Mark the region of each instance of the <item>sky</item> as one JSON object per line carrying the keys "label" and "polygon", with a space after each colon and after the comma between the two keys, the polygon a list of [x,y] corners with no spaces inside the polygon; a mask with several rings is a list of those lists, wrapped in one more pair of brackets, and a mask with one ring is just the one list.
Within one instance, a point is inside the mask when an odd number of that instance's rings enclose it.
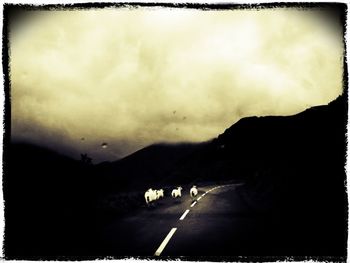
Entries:
{"label": "sky", "polygon": [[116,8],[72,10],[26,11],[20,12],[11,20],[9,40],[11,110],[11,137],[13,141],[24,141],[46,146],[79,160],[81,153],[86,153],[93,158],[94,163],[121,158],[151,144],[163,142],[202,142],[216,137],[240,119],[247,116],[293,115],[313,106],[327,104],[342,93],[342,82],[344,53],[342,26],[338,16],[326,9],[285,8],[216,10],[204,11],[199,9],[165,8],[143,8]]}

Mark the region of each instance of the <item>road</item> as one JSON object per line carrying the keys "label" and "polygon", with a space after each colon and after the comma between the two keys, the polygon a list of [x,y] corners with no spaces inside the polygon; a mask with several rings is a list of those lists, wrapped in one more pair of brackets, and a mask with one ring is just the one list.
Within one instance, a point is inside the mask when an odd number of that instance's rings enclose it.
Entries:
{"label": "road", "polygon": [[132,215],[117,219],[99,230],[98,245],[101,249],[99,255],[118,256],[190,256],[198,257],[202,256],[269,255],[270,248],[276,246],[272,238],[266,238],[269,234],[269,229],[273,222],[271,218],[257,214],[243,201],[237,190],[241,185],[226,185],[222,186],[211,186],[200,188],[196,201],[192,200],[189,194],[189,189],[184,189],[182,199],[175,200],[170,197],[166,197],[155,204],[155,207],[145,208]]}

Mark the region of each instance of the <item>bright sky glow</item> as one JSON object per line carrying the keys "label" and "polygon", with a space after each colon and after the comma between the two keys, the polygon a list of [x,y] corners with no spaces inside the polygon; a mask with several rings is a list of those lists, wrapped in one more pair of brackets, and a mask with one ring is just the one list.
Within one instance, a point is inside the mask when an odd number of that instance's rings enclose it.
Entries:
{"label": "bright sky glow", "polygon": [[[114,160],[150,144],[158,142],[203,141],[215,137],[244,116],[289,115],[297,113],[313,105],[327,104],[342,93],[343,53],[343,34],[340,21],[330,19],[326,10],[281,9],[208,11],[189,9],[145,8],[135,9],[115,9],[111,8],[73,11],[31,11],[21,23],[11,28],[10,40],[12,115],[12,135],[14,139],[34,142],[56,148],[78,158],[81,152],[88,152],[95,161]],[[103,142],[109,143],[107,148],[100,147]]]}

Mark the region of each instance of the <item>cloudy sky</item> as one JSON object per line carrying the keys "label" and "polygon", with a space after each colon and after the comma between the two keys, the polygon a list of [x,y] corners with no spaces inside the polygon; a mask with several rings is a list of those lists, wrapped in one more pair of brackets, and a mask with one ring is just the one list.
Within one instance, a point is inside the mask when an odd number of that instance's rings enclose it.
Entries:
{"label": "cloudy sky", "polygon": [[[191,9],[145,8],[109,8],[103,9],[40,11],[26,11],[10,24],[10,67],[12,128],[11,133],[13,141],[28,141],[49,147],[78,159],[83,151],[88,153],[95,162],[120,158],[150,144],[161,142],[199,142],[214,138],[241,118],[246,116],[291,115],[302,111],[311,106],[327,104],[342,93],[343,53],[343,34],[340,20],[329,11],[321,9],[294,9],[290,8],[207,11]],[[103,142],[108,143],[108,147],[100,147]]]}

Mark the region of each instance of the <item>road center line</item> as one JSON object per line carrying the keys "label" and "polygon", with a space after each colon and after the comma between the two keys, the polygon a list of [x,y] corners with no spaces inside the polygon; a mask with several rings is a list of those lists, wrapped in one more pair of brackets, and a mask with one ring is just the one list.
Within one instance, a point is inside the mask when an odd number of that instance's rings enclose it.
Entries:
{"label": "road center line", "polygon": [[192,207],[198,202],[196,201],[190,206]]}
{"label": "road center line", "polygon": [[198,201],[203,197],[201,196],[197,198],[197,202]]}
{"label": "road center line", "polygon": [[178,228],[172,228],[161,244],[156,251],[154,255],[155,256],[160,256],[160,255],[171,238],[177,229]]}
{"label": "road center line", "polygon": [[183,220],[189,212],[190,211],[188,208],[180,218],[179,220]]}

